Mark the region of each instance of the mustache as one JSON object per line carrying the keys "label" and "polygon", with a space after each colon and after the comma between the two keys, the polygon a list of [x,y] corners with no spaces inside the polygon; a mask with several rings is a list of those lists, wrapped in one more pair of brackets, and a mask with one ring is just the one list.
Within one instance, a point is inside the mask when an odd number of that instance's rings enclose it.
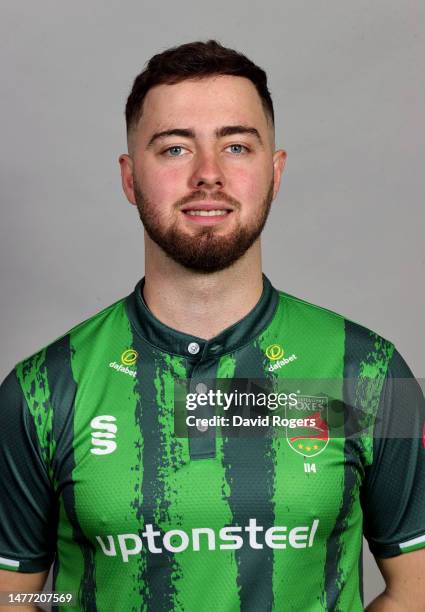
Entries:
{"label": "mustache", "polygon": [[231,205],[235,208],[240,208],[240,203],[236,200],[223,192],[218,192],[212,193],[207,191],[199,190],[182,198],[175,203],[175,207],[180,207],[193,201],[209,200],[216,201],[220,201],[225,202]]}

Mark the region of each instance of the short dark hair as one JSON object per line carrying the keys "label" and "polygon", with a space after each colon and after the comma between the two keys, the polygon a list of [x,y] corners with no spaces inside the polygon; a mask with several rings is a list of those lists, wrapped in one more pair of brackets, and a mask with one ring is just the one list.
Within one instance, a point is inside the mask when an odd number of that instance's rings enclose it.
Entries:
{"label": "short dark hair", "polygon": [[153,56],[147,63],[144,69],[135,79],[126,104],[125,115],[128,135],[141,118],[144,100],[149,89],[160,84],[175,84],[187,79],[194,79],[217,75],[228,75],[244,77],[252,81],[261,99],[266,115],[274,126],[274,112],[272,100],[267,84],[267,74],[243,54],[234,50],[223,46],[215,40],[211,39],[205,42],[201,41],[191,42],[169,48],[164,51]]}

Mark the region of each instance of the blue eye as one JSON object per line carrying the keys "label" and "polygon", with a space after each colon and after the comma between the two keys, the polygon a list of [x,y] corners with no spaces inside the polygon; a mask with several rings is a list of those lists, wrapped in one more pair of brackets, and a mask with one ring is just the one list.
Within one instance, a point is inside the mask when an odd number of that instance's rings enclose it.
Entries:
{"label": "blue eye", "polygon": [[236,151],[236,153],[242,153],[241,148],[246,150],[247,152],[248,150],[249,149],[245,146],[240,144],[233,144],[228,146],[231,148],[239,148],[239,151]]}
{"label": "blue eye", "polygon": [[176,157],[180,155],[178,153],[175,155],[172,153],[170,152],[174,151],[175,153],[176,149],[178,152],[181,151],[183,147],[179,146],[175,145],[175,146],[170,147],[164,151],[164,154],[169,154],[169,156],[173,156]]}

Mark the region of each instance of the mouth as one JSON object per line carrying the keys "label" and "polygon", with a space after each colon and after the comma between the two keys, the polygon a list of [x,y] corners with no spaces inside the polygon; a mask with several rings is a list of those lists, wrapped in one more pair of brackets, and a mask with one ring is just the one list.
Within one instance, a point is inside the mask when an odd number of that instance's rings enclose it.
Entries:
{"label": "mouth", "polygon": [[223,221],[233,213],[233,209],[229,207],[214,203],[207,204],[206,202],[201,204],[194,204],[184,207],[181,211],[189,220],[209,225]]}
{"label": "mouth", "polygon": [[231,212],[230,210],[220,209],[205,210],[201,209],[189,209],[191,210],[183,211],[186,215],[191,216],[202,216],[209,217],[220,216],[224,216],[230,213]]}

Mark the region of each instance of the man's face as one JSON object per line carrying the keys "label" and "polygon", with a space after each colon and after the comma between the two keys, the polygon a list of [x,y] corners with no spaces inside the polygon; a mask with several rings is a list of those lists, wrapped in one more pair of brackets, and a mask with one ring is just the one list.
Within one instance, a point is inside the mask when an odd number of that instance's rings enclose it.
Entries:
{"label": "man's face", "polygon": [[124,190],[130,202],[136,205],[148,236],[171,258],[185,267],[199,272],[208,273],[227,268],[242,256],[258,238],[265,224],[271,204],[277,192],[286,156],[284,151],[274,152],[273,130],[267,119],[259,96],[252,82],[245,78],[219,75],[198,80],[187,80],[177,84],[156,86],[149,91],[144,102],[142,117],[129,142],[129,154],[120,157]]}

